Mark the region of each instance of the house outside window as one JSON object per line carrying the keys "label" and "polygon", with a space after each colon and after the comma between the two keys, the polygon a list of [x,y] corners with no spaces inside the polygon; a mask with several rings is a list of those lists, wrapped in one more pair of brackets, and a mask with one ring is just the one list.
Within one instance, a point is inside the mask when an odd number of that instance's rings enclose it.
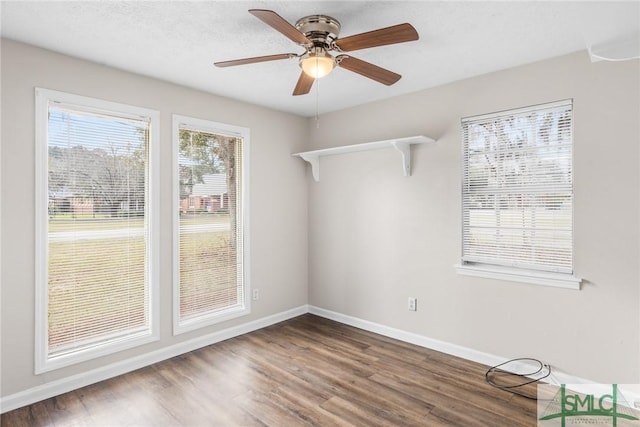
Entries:
{"label": "house outside window", "polygon": [[574,276],[573,255],[573,165],[572,100],[551,103],[462,119],[463,159],[462,216],[462,261],[458,268],[458,273],[487,277],[579,289],[580,280]]}
{"label": "house outside window", "polygon": [[175,115],[173,120],[174,132],[174,204],[177,208],[174,213],[174,333],[178,334],[250,313],[248,269],[249,250],[248,217],[249,184],[248,177],[249,129],[183,116]]}

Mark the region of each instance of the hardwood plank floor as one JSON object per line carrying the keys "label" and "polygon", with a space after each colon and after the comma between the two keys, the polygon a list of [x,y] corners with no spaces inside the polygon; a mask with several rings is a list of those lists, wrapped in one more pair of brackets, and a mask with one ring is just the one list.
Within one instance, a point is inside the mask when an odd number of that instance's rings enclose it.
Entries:
{"label": "hardwood plank floor", "polygon": [[[323,426],[499,426],[511,427],[536,425],[536,402],[489,386],[484,380],[485,366],[307,314],[282,323],[194,351],[139,370],[6,413],[1,416],[1,427],[18,426]],[[535,387],[528,390],[535,396]]]}

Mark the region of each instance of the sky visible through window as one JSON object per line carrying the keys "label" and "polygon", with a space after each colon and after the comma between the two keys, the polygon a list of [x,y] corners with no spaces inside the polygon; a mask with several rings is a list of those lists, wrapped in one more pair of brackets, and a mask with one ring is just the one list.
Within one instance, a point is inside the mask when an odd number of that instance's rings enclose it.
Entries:
{"label": "sky visible through window", "polygon": [[68,147],[79,145],[94,148],[101,148],[106,149],[113,145],[122,146],[141,142],[141,132],[143,128],[136,122],[104,115],[83,114],[53,107],[49,111],[48,146]]}

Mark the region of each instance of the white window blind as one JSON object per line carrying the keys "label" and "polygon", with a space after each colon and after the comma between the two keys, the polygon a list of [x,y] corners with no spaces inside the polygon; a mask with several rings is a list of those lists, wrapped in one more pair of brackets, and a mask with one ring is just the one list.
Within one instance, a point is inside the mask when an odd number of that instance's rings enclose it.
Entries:
{"label": "white window blind", "polygon": [[572,101],[568,100],[515,110],[462,119],[463,149],[463,225],[462,258],[463,264],[484,264],[560,273],[573,273],[573,229],[572,222],[573,200],[572,159]]}
{"label": "white window blind", "polygon": [[74,360],[74,355],[82,354],[84,359],[93,350],[100,354],[115,351],[124,344],[131,346],[139,339],[152,337],[151,297],[150,192],[150,144],[151,118],[132,114],[63,102],[41,95],[41,114],[46,114],[46,142],[39,147],[46,153],[46,162],[39,167],[46,169],[39,193],[41,211],[39,215],[45,219],[41,238],[43,249],[39,267],[43,272],[39,292],[43,293],[42,303],[46,316],[38,327],[44,327],[43,366],[58,359]]}
{"label": "white window blind", "polygon": [[247,293],[244,270],[245,251],[244,204],[246,189],[243,171],[245,138],[236,132],[228,132],[224,125],[183,117],[174,119],[174,135],[177,152],[176,198],[177,202],[177,230],[175,254],[176,311],[175,328],[177,333],[247,313]]}

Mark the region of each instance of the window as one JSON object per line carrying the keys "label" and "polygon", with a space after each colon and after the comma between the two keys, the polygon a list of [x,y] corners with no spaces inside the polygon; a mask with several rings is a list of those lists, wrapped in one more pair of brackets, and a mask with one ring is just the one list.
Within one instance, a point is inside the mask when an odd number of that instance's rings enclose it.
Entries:
{"label": "window", "polygon": [[36,374],[138,345],[158,339],[157,302],[155,229],[158,197],[155,192],[156,138],[159,116],[155,111],[42,89],[36,90]]}
{"label": "window", "polygon": [[174,119],[174,207],[175,211],[174,230],[174,334],[184,332],[249,313],[248,284],[247,268],[248,264],[247,226],[248,188],[247,168],[248,160],[248,129],[176,115]]}
{"label": "window", "polygon": [[459,273],[577,288],[580,281],[573,276],[573,238],[572,121],[572,101],[568,100],[538,106],[462,119],[463,153],[463,191],[462,264]]}

